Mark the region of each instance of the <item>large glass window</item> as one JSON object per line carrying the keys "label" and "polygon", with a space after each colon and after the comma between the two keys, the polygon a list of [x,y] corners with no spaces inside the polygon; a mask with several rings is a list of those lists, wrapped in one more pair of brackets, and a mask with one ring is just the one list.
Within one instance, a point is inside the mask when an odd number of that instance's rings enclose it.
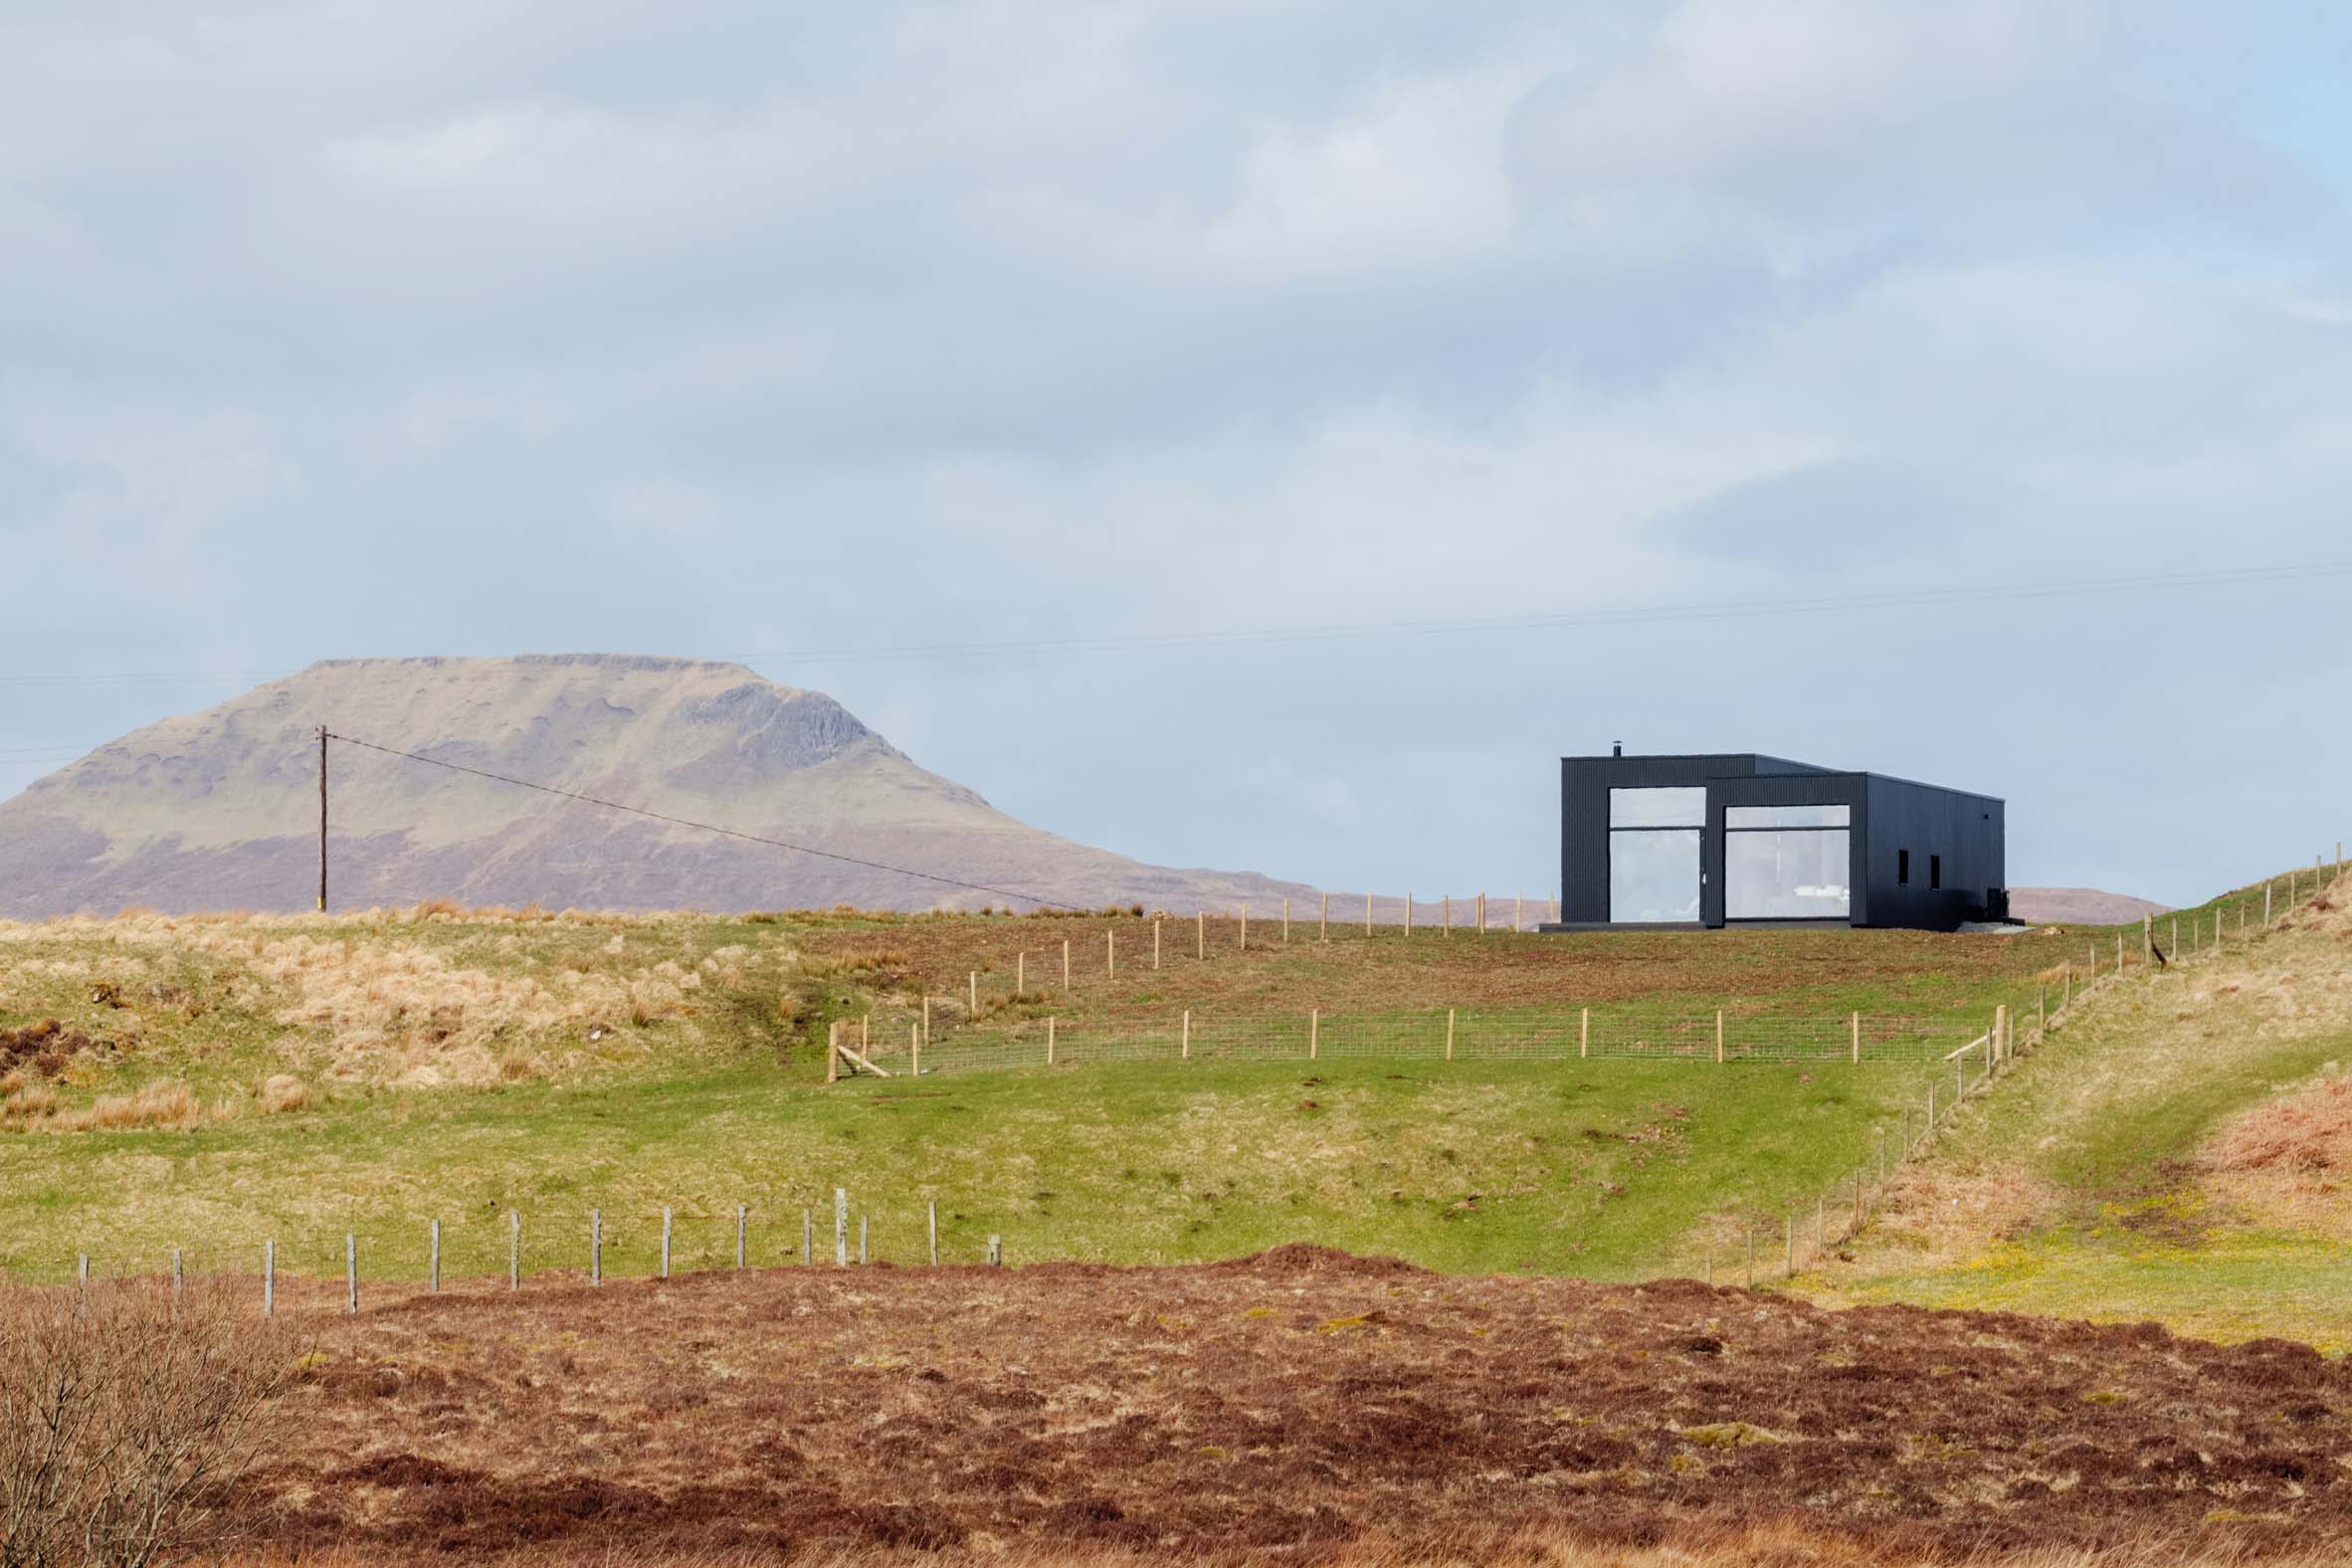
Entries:
{"label": "large glass window", "polygon": [[1851,830],[1842,828],[1766,829],[1750,828],[1725,831],[1725,914],[1727,919],[1849,918],[1851,914]]}
{"label": "large glass window", "polygon": [[1699,918],[1700,867],[1700,831],[1647,829],[1612,832],[1610,851],[1610,919],[1620,923],[1696,922]]}
{"label": "large glass window", "polygon": [[1617,923],[1690,923],[1699,920],[1701,831],[1705,820],[1705,788],[1699,787],[1617,789],[1610,790],[1610,919]]}
{"label": "large glass window", "polygon": [[1706,790],[1702,787],[1615,788],[1610,789],[1610,825],[1612,829],[1626,828],[1704,827]]}
{"label": "large glass window", "polygon": [[1851,807],[1845,804],[1814,805],[1726,807],[1725,824],[1727,829],[1785,829],[1834,827],[1851,827]]}

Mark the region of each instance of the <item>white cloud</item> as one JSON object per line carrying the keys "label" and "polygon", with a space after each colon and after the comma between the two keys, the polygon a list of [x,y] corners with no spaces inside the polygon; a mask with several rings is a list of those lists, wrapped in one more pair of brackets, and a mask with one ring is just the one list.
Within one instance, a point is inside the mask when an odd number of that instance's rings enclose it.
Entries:
{"label": "white cloud", "polygon": [[[233,617],[221,589],[269,606],[239,667],[381,646],[798,646],[1493,615],[1767,591],[1846,539],[1845,574],[1969,578],[2321,553],[2352,476],[2352,236],[2341,197],[2266,128],[2276,59],[2313,79],[2308,11],[2116,0],[1693,0],[1628,7],[1421,7],[1398,0],[1022,0],[786,10],[720,0],[225,4],[17,7],[0,20],[0,333],[11,367],[0,418],[0,527],[66,590],[0,630],[0,658],[22,661],[59,629],[173,660]],[[1346,877],[1336,820],[1417,826],[1373,791],[1404,699],[1444,712],[1415,780],[1440,778],[1478,741],[1632,720],[1704,743],[1783,744],[1781,725],[1861,723],[1895,748],[2018,712],[1999,676],[1893,661],[1856,674],[1851,709],[1791,706],[1784,678],[1813,653],[1797,636],[1723,660],[1703,629],[1676,629],[1623,671],[1545,651],[1535,673],[1439,638],[1390,651],[1401,693],[1336,659],[1308,697],[1300,650],[1219,666],[1219,687],[1103,740],[1098,769],[1148,781],[1168,725],[1191,721],[1252,764],[1170,808],[1202,860],[1237,833]],[[989,788],[1008,709],[1086,708],[1103,665],[1039,659],[1018,688],[938,666],[869,664],[868,704],[925,762]],[[1081,770],[1024,751],[1021,808],[1052,826],[1092,811]],[[2115,693],[2117,767],[2163,697]],[[2308,83],[2294,146],[2348,139]],[[1519,806],[1448,831],[1540,840]],[[2118,609],[2103,633],[2122,641],[2170,611]],[[2294,655],[2250,637],[2239,679]],[[1884,720],[1926,690],[1950,721]],[[342,585],[331,608],[289,590],[320,572]],[[1329,757],[1285,753],[1304,711]]]}

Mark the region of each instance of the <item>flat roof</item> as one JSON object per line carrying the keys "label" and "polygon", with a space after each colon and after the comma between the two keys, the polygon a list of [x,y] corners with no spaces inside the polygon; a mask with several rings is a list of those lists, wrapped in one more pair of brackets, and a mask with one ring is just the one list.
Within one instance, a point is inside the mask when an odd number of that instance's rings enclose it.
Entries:
{"label": "flat roof", "polygon": [[1802,775],[1873,779],[2005,805],[2005,798],[1970,790],[1865,770],[1832,768],[1759,752],[1718,752],[1714,753],[1626,753],[1563,755],[1561,761],[1614,763],[1623,762],[1678,762],[1699,763],[1737,759],[1772,762],[1797,771]]}

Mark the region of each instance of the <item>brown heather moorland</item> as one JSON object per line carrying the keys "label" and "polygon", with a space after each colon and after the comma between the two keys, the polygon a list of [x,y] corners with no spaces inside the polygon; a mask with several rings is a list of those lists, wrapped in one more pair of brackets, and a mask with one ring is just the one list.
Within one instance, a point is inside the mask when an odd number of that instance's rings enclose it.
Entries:
{"label": "brown heather moorland", "polygon": [[2352,1366],[2278,1340],[2224,1347],[2137,1327],[1884,1305],[1842,1311],[1684,1280],[1630,1287],[1504,1276],[1457,1277],[1311,1249],[1287,1248],[1228,1265],[1147,1270],[1094,1267],[792,1270],[503,1291],[481,1284],[341,1315],[319,1286],[302,1286],[294,1321],[315,1343],[290,1400],[292,1446],[242,1483],[233,1504],[254,1561],[573,1560],[590,1549],[606,1561],[861,1560],[932,1552],[1019,1562],[1099,1561],[1174,1553],[1199,1561],[2115,1562],[2324,1561],[2352,1555]]}

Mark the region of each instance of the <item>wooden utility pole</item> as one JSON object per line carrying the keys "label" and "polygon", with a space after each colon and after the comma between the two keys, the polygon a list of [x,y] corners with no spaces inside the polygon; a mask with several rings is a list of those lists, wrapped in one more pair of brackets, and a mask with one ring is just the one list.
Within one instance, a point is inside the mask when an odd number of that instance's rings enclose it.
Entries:
{"label": "wooden utility pole", "polygon": [[328,819],[327,748],[328,732],[321,724],[317,729],[318,752],[318,879],[317,909],[323,913],[327,907],[327,829]]}

